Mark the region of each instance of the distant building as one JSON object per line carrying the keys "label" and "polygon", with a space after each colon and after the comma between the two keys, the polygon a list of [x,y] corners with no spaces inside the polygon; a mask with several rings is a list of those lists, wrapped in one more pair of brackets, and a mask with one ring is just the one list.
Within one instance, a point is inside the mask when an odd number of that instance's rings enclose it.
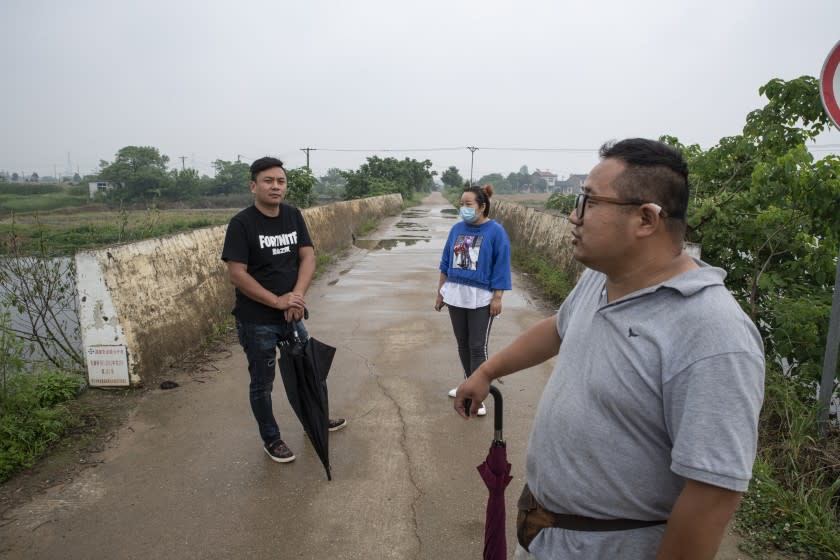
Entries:
{"label": "distant building", "polygon": [[546,182],[546,186],[550,189],[554,188],[557,180],[557,175],[547,170],[542,170],[538,169],[533,173],[532,172],[531,177],[537,179],[541,179]]}
{"label": "distant building", "polygon": [[115,185],[109,181],[98,180],[100,181],[93,181],[89,182],[89,196],[92,200],[97,193],[105,193],[108,191],[113,189]]}
{"label": "distant building", "polygon": [[557,182],[554,192],[561,194],[577,194],[582,190],[584,182],[588,176],[587,174],[572,174],[565,180]]}

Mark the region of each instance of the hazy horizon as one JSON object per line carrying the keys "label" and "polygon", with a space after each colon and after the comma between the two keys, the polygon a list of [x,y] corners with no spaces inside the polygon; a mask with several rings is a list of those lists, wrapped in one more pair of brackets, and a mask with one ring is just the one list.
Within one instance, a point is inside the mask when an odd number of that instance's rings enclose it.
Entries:
{"label": "hazy horizon", "polygon": [[[0,112],[5,133],[0,143],[0,170],[44,176],[65,171],[69,151],[73,172],[95,173],[101,160],[111,161],[119,149],[127,145],[154,146],[170,158],[170,168],[185,165],[212,176],[212,160],[247,161],[267,154],[282,158],[290,168],[305,165],[308,146],[314,174],[323,176],[328,168],[355,169],[369,156],[430,159],[439,173],[454,164],[465,178],[470,174],[470,146],[475,146],[473,178],[495,171],[507,175],[524,165],[566,176],[590,171],[603,141],[634,136],[657,137],[665,133],[706,148],[742,130],[747,113],[763,105],[757,89],[773,78],[818,77],[826,55],[840,39],[840,1],[812,0],[795,4],[780,0],[701,3],[541,1],[429,1],[417,6],[383,0],[363,0],[350,4],[319,0],[287,6],[255,0],[232,4],[217,1],[120,3],[86,0],[70,3],[9,0],[0,5],[0,17],[7,25],[0,39],[0,72],[6,79]],[[834,130],[821,136],[814,154],[840,153],[840,133]]]}

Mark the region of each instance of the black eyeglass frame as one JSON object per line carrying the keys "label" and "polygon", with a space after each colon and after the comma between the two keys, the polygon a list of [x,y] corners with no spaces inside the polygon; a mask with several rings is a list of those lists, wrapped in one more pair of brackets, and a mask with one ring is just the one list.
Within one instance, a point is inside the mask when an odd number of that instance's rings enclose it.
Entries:
{"label": "black eyeglass frame", "polygon": [[585,192],[581,192],[576,195],[574,206],[575,211],[579,220],[583,219],[587,201],[590,200],[625,206],[641,206],[647,204],[653,205],[657,210],[660,216],[664,218],[668,217],[667,212],[662,209],[660,205],[652,202],[647,202],[639,200],[628,200],[598,195],[593,195]]}

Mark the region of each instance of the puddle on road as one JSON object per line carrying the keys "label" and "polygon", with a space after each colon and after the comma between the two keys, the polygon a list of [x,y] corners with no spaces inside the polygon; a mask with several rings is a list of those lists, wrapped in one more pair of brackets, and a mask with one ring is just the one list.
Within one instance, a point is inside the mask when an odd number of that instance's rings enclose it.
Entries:
{"label": "puddle on road", "polygon": [[429,210],[421,210],[414,209],[410,210],[407,210],[401,213],[401,216],[408,219],[415,218],[426,218],[429,214]]}
{"label": "puddle on road", "polygon": [[446,208],[440,210],[441,215],[442,214],[446,216],[444,217],[454,217],[458,216],[459,212],[459,210],[454,208]]}
{"label": "puddle on road", "polygon": [[428,227],[420,223],[414,222],[401,221],[395,224],[395,227],[408,231],[421,231],[425,232],[430,230]]}
{"label": "puddle on road", "polygon": [[392,239],[356,239],[355,244],[359,248],[371,251],[382,249],[389,250],[403,246],[411,246],[420,241],[427,243],[429,242],[429,238],[422,238],[406,236],[401,236],[406,238]]}

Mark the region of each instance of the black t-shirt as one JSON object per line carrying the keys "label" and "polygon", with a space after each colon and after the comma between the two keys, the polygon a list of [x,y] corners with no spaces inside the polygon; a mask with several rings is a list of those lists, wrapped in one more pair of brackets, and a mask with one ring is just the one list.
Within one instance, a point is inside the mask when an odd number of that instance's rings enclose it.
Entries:
{"label": "black t-shirt", "polygon": [[[297,280],[299,265],[299,247],[313,246],[300,209],[281,203],[279,215],[275,217],[266,216],[254,206],[247,208],[232,218],[228,226],[221,256],[222,260],[247,264],[247,271],[260,285],[279,296],[292,291]],[[281,310],[264,305],[249,298],[236,289],[236,302],[232,313],[242,321],[265,324],[286,322]]]}

